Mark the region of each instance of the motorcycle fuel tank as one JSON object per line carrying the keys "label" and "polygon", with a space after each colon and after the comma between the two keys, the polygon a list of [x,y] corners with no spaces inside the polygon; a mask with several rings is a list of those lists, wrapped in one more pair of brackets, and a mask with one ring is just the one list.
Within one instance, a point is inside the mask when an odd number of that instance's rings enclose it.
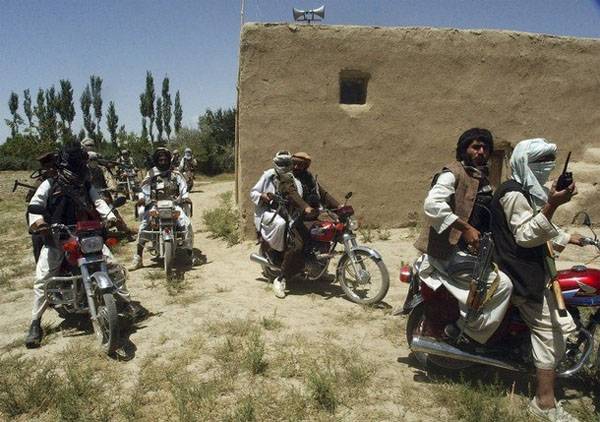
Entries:
{"label": "motorcycle fuel tank", "polygon": [[600,270],[587,267],[583,265],[578,265],[566,270],[558,271],[557,277],[566,303],[569,305],[580,306],[595,306],[600,305]]}
{"label": "motorcycle fuel tank", "polygon": [[343,224],[330,221],[319,221],[314,224],[310,229],[310,235],[312,239],[323,242],[330,242],[334,239],[335,235],[340,228],[337,226],[341,225],[343,230]]}

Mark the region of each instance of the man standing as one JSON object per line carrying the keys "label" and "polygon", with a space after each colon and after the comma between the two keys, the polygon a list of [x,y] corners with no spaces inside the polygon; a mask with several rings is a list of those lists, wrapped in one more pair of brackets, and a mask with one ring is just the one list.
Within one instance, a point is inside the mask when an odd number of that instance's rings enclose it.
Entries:
{"label": "man standing", "polygon": [[[315,211],[302,198],[302,185],[292,174],[292,157],[288,151],[279,151],[273,159],[273,168],[266,170],[250,192],[250,198],[256,207],[254,216],[256,229],[263,241],[267,243],[272,249],[282,254],[281,275],[273,281],[273,291],[277,298],[285,298],[286,281],[298,274],[304,268],[304,257],[303,252],[304,242],[298,226],[290,228],[291,218],[297,217],[302,214],[311,216]],[[285,211],[280,210],[271,202],[275,193],[288,200]],[[288,230],[289,234],[286,240]]]}
{"label": "man standing", "polygon": [[501,185],[495,194],[491,206],[493,214],[492,228],[495,240],[497,263],[502,271],[509,275],[514,285],[515,292],[512,301],[519,309],[521,316],[530,329],[532,349],[537,381],[535,397],[531,401],[528,409],[530,413],[547,421],[575,421],[554,399],[555,369],[565,352],[567,337],[577,329],[569,313],[560,314],[551,286],[556,273],[551,248],[562,250],[568,243],[580,245],[581,236],[577,234],[570,235],[556,227],[551,221],[556,208],[569,201],[576,192],[574,183],[565,189],[557,192],[554,184],[551,191],[544,187],[555,164],[557,148],[555,144],[549,143],[544,139],[538,138],[521,141],[516,147],[511,157],[512,178]]}
{"label": "man standing", "polygon": [[487,178],[487,161],[493,150],[493,136],[487,129],[473,128],[463,133],[459,138],[456,149],[456,160],[445,166],[441,172],[435,175],[431,188],[424,203],[424,209],[428,224],[414,246],[425,254],[422,258],[418,272],[422,282],[434,290],[443,285],[458,301],[460,310],[460,317],[457,322],[446,327],[445,332],[451,341],[461,344],[474,341],[483,345],[491,337],[501,323],[509,304],[512,287],[507,275],[489,268],[487,283],[491,297],[482,307],[478,316],[467,321],[466,316],[468,309],[467,301],[471,279],[471,271],[464,270],[454,273],[453,268],[458,263],[468,261],[469,255],[478,252],[481,231],[489,231],[489,217],[487,208],[492,198],[492,188]]}

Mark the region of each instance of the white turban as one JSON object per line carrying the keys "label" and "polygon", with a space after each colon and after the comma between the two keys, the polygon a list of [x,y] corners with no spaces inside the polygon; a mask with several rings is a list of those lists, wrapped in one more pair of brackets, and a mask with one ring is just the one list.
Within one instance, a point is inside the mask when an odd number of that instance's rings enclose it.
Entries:
{"label": "white turban", "polygon": [[531,195],[535,208],[540,209],[547,202],[549,190],[543,186],[548,179],[550,173],[555,165],[555,161],[540,163],[536,161],[540,158],[551,154],[555,155],[558,147],[542,138],[526,139],[518,143],[513,152],[510,160],[510,164],[512,172],[512,178],[521,184],[526,191]]}

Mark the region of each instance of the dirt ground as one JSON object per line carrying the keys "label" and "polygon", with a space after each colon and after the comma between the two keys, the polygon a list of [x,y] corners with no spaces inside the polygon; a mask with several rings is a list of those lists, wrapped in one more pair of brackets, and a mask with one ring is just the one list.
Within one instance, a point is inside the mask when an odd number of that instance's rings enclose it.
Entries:
{"label": "dirt ground", "polygon": [[[451,420],[448,408],[437,397],[440,387],[410,358],[404,335],[405,317],[392,316],[392,308],[402,305],[407,289],[398,279],[401,263],[414,260],[416,253],[412,245],[416,229],[393,229],[388,240],[380,240],[375,232],[370,245],[382,254],[390,274],[390,291],[379,308],[361,307],[345,299],[339,286],[329,281],[289,283],[289,295],[283,300],[275,298],[268,284],[261,278],[259,266],[249,260],[249,254],[257,249],[253,241],[247,241],[229,248],[223,241],[211,238],[202,223],[202,212],[217,206],[220,194],[234,189],[233,181],[198,181],[193,191],[195,244],[206,258],[206,262],[185,274],[176,294],[169,294],[161,268],[146,254],[143,269],[130,272],[128,285],[134,299],[139,300],[150,313],[148,318],[134,326],[128,334],[127,359],[109,361],[108,365],[117,369],[125,392],[134,384],[149,361],[172,356],[196,344],[194,339],[203,338],[187,367],[207,373],[212,365],[205,364],[221,334],[213,328],[218,324],[239,320],[262,322],[266,360],[269,364],[266,377],[275,386],[294,383],[281,375],[278,362],[294,355],[295,343],[307,353],[322,356],[319,351],[334,345],[340,350],[358,354],[372,372],[368,384],[354,406],[346,401],[330,420]],[[93,342],[93,335],[75,330],[60,330],[61,318],[51,309],[44,316],[44,325],[51,333],[40,349],[26,350],[22,342],[30,320],[33,262],[28,249],[24,224],[19,220],[19,227],[24,226],[14,236],[20,245],[17,249],[22,268],[17,279],[8,280],[10,287],[0,287],[0,350],[4,353],[22,353],[23,357],[36,359],[57,356],[75,342]],[[116,257],[128,266],[136,243],[130,243],[118,249]],[[250,395],[255,387],[254,381],[238,377],[232,398],[238,390]],[[4,196],[12,186],[13,175],[3,174],[0,183],[0,191]],[[14,212],[15,206],[9,207],[0,201],[0,213]],[[304,419],[329,420],[320,413],[312,413]],[[579,259],[577,255],[565,253],[563,267],[571,259]],[[277,328],[270,330],[264,321],[277,321]],[[333,274],[335,267],[333,262],[329,270]],[[575,397],[587,396],[580,391]]]}

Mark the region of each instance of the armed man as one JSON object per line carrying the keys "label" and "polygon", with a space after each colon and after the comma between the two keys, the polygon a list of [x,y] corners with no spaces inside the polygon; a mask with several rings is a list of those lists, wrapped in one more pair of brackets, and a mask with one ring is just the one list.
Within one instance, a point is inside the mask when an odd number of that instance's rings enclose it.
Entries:
{"label": "armed man", "polygon": [[459,138],[456,149],[456,160],[443,167],[442,171],[434,176],[429,192],[424,202],[424,209],[428,224],[414,246],[424,253],[420,265],[419,274],[421,281],[434,290],[443,285],[458,301],[460,310],[460,318],[456,323],[446,326],[444,330],[450,341],[455,341],[459,347],[485,344],[499,326],[509,305],[512,286],[508,276],[489,267],[487,279],[482,281],[487,285],[488,300],[482,304],[477,316],[473,318],[466,318],[470,310],[468,303],[472,272],[472,268],[458,272],[453,270],[472,260],[472,255],[478,255],[481,231],[489,231],[489,212],[488,207],[492,198],[492,188],[487,178],[488,170],[487,165],[490,155],[493,151],[493,136],[487,129],[473,128],[464,132]]}
{"label": "armed man", "polygon": [[[60,250],[49,235],[49,229],[52,224],[58,223],[68,225],[73,225],[82,220],[96,219],[100,217],[109,222],[117,220],[109,207],[89,181],[89,174],[87,164],[87,154],[78,143],[64,145],[58,156],[57,163],[57,175],[44,181],[38,188],[30,201],[30,205],[43,206],[47,212],[43,215],[29,214],[30,230],[35,233],[45,237],[45,243],[41,250],[36,267],[34,286],[34,299],[32,313],[32,320],[25,344],[27,348],[38,347],[42,338],[41,318],[48,305],[44,293],[44,286],[48,278],[57,274],[64,256],[64,251]],[[141,309],[139,304],[132,302],[124,283],[119,286],[119,295],[122,300],[127,303],[129,313],[133,316],[137,316]],[[106,245],[102,252],[109,257],[109,262],[116,264]]]}
{"label": "armed man", "polygon": [[299,180],[302,185],[302,194],[304,201],[308,203],[311,207],[316,208],[334,209],[339,207],[339,203],[323,186],[309,170],[312,160],[311,156],[305,152],[298,152],[292,155],[293,167],[293,174],[295,178]]}
{"label": "armed man", "polygon": [[308,205],[302,198],[302,184],[292,175],[292,155],[286,151],[279,151],[273,159],[273,168],[266,170],[251,190],[250,197],[256,207],[254,217],[256,230],[260,237],[274,250],[281,254],[281,275],[273,281],[273,290],[276,297],[285,298],[286,283],[304,268],[304,240],[298,224],[290,230],[289,223],[278,211],[278,206],[273,203],[274,196],[278,195],[287,200],[285,215],[296,216],[314,217],[316,210]]}
{"label": "armed man", "polygon": [[532,349],[537,381],[535,396],[529,404],[528,412],[547,421],[576,421],[554,398],[555,369],[565,353],[567,337],[577,329],[569,312],[559,312],[558,300],[562,299],[562,293],[558,291],[559,299],[553,294],[552,285],[556,272],[552,250],[561,250],[568,244],[581,245],[581,235],[567,233],[552,222],[552,218],[557,208],[566,203],[577,193],[574,181],[563,190],[557,191],[556,181],[549,191],[545,186],[555,165],[557,146],[540,137],[519,142],[513,151],[510,161],[512,175],[510,179],[502,184],[495,193],[491,206],[493,212],[492,229],[495,241],[498,268],[509,275],[514,285],[515,293],[511,302],[518,307],[521,316],[530,329]]}
{"label": "armed man", "polygon": [[[141,191],[138,195],[138,199],[137,206],[142,206],[146,209],[143,214],[143,219],[139,227],[138,238],[137,252],[133,259],[131,267],[132,271],[143,267],[143,251],[146,243],[149,239],[145,238],[143,233],[149,225],[149,209],[159,200],[172,200],[177,203],[176,208],[179,212],[179,217],[177,221],[178,226],[187,228],[183,248],[188,252],[188,256],[193,266],[198,262],[193,253],[193,230],[190,218],[185,212],[186,204],[191,203],[186,182],[182,175],[179,172],[171,170],[171,160],[172,156],[169,150],[163,147],[158,147],[153,154],[154,167],[148,173],[142,182]],[[158,185],[165,186],[159,192]]]}

